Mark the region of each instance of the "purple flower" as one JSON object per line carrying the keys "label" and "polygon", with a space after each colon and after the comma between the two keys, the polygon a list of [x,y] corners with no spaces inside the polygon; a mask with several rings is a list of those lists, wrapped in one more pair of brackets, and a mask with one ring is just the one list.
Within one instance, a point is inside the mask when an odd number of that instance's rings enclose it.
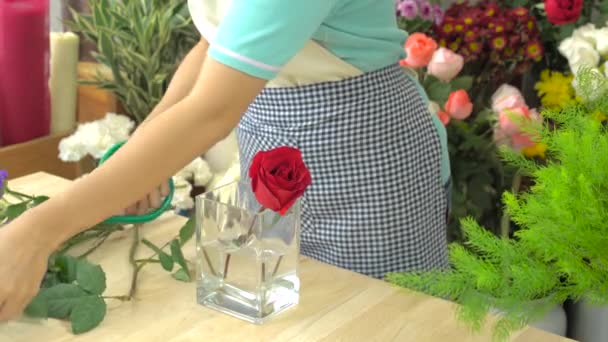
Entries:
{"label": "purple flower", "polygon": [[423,19],[428,20],[433,20],[433,11],[432,6],[428,1],[424,0],[420,1],[419,0],[420,11],[420,15]]}
{"label": "purple flower", "polygon": [[5,180],[8,178],[8,172],[5,170],[0,170],[0,197],[2,197],[3,193]]}
{"label": "purple flower", "polygon": [[439,4],[434,4],[432,10],[435,22],[435,24],[437,24],[438,25],[442,23],[445,15],[445,13]]}
{"label": "purple flower", "polygon": [[415,1],[416,0],[402,0],[397,6],[397,8],[401,16],[407,19],[413,19],[417,17],[418,13],[418,6]]}

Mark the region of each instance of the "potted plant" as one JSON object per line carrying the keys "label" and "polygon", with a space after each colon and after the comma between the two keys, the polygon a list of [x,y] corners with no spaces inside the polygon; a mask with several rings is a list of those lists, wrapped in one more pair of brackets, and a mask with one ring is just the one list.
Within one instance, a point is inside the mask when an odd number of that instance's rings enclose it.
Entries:
{"label": "potted plant", "polygon": [[504,339],[512,332],[536,321],[552,309],[566,301],[584,298],[595,303],[608,303],[608,255],[605,251],[608,244],[608,225],[606,225],[608,177],[604,171],[608,166],[608,130],[593,114],[598,111],[608,112],[608,87],[597,78],[597,74],[589,70],[581,70],[577,77],[582,94],[600,91],[604,94],[592,102],[571,104],[558,110],[545,110],[542,115],[552,121],[551,125],[535,125],[527,128],[528,134],[547,146],[547,159],[541,164],[509,149],[504,149],[503,154],[508,162],[533,180],[533,186],[519,194],[507,192],[502,196],[506,211],[520,228],[511,239],[499,238],[488,232],[472,219],[462,220],[465,242],[452,244],[450,248],[451,269],[426,272],[396,273],[388,276],[388,280],[396,284],[452,300],[461,304],[458,316],[476,329],[480,329],[487,314],[491,312],[500,313],[494,331],[496,339]]}

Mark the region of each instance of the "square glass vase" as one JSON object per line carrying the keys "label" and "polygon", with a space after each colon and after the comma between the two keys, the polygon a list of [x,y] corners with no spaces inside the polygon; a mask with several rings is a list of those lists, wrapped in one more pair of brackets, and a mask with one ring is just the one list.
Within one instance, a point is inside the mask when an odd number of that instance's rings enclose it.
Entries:
{"label": "square glass vase", "polygon": [[300,250],[300,200],[297,200],[285,215],[266,209],[262,210],[251,189],[251,185],[242,181],[237,181],[207,192],[196,197],[197,299],[199,304],[256,324],[262,324],[268,319],[297,304],[299,300],[300,281],[298,275],[298,262]]}

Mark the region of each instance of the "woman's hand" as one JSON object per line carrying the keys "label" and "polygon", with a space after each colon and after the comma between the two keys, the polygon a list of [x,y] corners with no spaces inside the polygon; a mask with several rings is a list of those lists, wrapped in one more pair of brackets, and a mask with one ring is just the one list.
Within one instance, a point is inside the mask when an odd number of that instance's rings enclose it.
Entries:
{"label": "woman's hand", "polygon": [[38,293],[42,280],[47,269],[48,259],[53,249],[50,243],[43,239],[41,234],[28,234],[33,230],[26,227],[27,223],[23,220],[18,219],[3,227],[0,227],[0,322],[18,318],[34,296]]}
{"label": "woman's hand", "polygon": [[130,215],[142,215],[146,213],[149,209],[156,209],[160,207],[164,198],[169,195],[169,187],[168,182],[165,182],[160,185],[156,187],[152,190],[143,198],[138,201],[134,204],[130,206],[125,210],[125,214]]}

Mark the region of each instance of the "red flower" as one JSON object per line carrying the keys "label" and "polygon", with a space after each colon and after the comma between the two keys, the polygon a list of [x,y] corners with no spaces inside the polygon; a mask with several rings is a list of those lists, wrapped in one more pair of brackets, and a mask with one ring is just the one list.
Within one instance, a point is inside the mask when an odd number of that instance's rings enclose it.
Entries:
{"label": "red flower", "polygon": [[458,39],[452,42],[448,45],[448,48],[453,51],[458,51],[458,50],[460,46],[460,39]]}
{"label": "red flower", "polygon": [[460,33],[464,31],[465,27],[465,24],[461,22],[456,22],[454,26],[454,30],[456,33]]}
{"label": "red flower", "polygon": [[473,54],[478,54],[482,49],[482,44],[476,41],[472,41],[467,44],[467,49]]}
{"label": "red flower", "polygon": [[492,29],[493,33],[498,34],[503,34],[506,30],[506,21],[503,19],[497,19],[490,28]]}
{"label": "red flower", "polygon": [[473,28],[469,28],[471,29],[467,29],[464,34],[464,39],[466,42],[470,42],[475,40],[479,37],[478,30],[479,29]]}
{"label": "red flower", "polygon": [[440,38],[438,41],[438,45],[441,47],[447,47],[448,44],[446,39],[444,38]]}
{"label": "red flower", "polygon": [[529,33],[531,32],[535,32],[537,28],[537,26],[536,21],[534,17],[529,17],[526,22],[526,28]]}
{"label": "red flower", "polygon": [[453,20],[447,20],[452,18],[446,18],[441,25],[441,27],[440,29],[441,33],[445,35],[449,35],[454,32],[454,25]]}
{"label": "red flower", "polygon": [[497,4],[493,3],[488,3],[485,7],[483,14],[486,17],[494,17],[496,16],[500,9]]}
{"label": "red flower", "polygon": [[306,188],[311,184],[311,177],[307,168],[302,159],[302,154],[298,149],[290,147],[279,147],[269,151],[261,151],[256,154],[249,169],[249,176],[251,179],[252,190],[260,204],[266,208],[270,209],[284,215],[301,195],[305,192]]}
{"label": "red flower", "polygon": [[498,36],[491,39],[490,43],[493,49],[500,51],[504,49],[507,45],[507,38],[504,36]]}
{"label": "red flower", "polygon": [[543,48],[540,42],[536,41],[533,41],[528,43],[525,50],[526,56],[530,59],[537,61],[538,61],[542,60]]}
{"label": "red flower", "polygon": [[515,49],[512,48],[514,47],[508,46],[502,51],[502,56],[507,59],[512,58],[515,54]]}
{"label": "red flower", "polygon": [[561,25],[576,22],[580,16],[583,4],[583,0],[545,0],[545,10],[547,15],[547,19],[554,25]]}

